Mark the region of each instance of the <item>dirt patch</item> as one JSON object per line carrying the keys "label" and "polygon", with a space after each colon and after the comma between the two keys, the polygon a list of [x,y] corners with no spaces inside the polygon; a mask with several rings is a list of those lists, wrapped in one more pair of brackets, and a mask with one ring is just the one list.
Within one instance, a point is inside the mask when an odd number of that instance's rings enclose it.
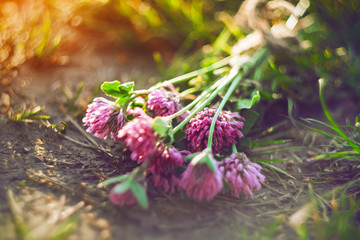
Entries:
{"label": "dirt patch", "polygon": [[[242,198],[237,200],[226,196],[219,196],[210,202],[198,202],[187,199],[180,194],[171,196],[158,192],[150,192],[150,209],[145,211],[137,207],[130,208],[120,208],[113,205],[107,200],[107,190],[97,188],[97,184],[108,177],[118,175],[125,172],[132,167],[125,159],[126,153],[109,141],[96,140],[105,150],[100,151],[92,146],[79,128],[89,98],[100,82],[118,79],[124,81],[137,80],[137,88],[149,86],[148,78],[155,75],[153,63],[150,56],[129,54],[120,50],[100,52],[92,48],[86,48],[71,57],[70,64],[62,67],[34,67],[28,64],[19,67],[9,86],[1,91],[9,96],[13,110],[25,106],[45,106],[45,114],[51,116],[50,123],[59,124],[61,120],[67,122],[67,131],[59,134],[39,121],[35,123],[23,123],[11,122],[3,114],[0,119],[0,177],[2,185],[0,189],[1,224],[5,233],[0,239],[15,239],[20,226],[25,226],[35,236],[46,238],[62,233],[71,233],[68,239],[241,239],[263,230],[277,219],[287,217],[309,199],[307,184],[312,181],[316,192],[321,194],[353,178],[358,171],[351,169],[343,169],[335,174],[327,161],[324,167],[319,162],[304,164],[303,160],[320,151],[316,144],[327,141],[317,135],[294,129],[289,131],[289,137],[295,138],[291,145],[303,146],[300,151],[286,151],[276,153],[287,160],[276,165],[288,171],[294,178],[282,177],[282,182],[269,170],[264,170],[267,180],[262,189],[256,192],[253,199]],[[74,93],[79,86],[79,82],[84,82],[84,88],[78,101],[79,111],[70,119],[64,112],[66,100],[62,92]],[[295,239],[295,233],[285,224],[280,226],[277,239]],[[51,227],[53,231],[47,231],[43,226]],[[328,169],[320,174],[319,169]],[[128,60],[123,62],[126,53]],[[306,134],[308,141],[303,141]],[[15,218],[16,225],[10,218]]]}

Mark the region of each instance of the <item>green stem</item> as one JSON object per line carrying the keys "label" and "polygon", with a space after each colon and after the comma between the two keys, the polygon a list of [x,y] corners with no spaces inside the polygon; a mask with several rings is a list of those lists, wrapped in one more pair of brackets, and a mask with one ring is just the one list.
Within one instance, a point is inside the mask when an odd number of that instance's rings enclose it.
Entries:
{"label": "green stem", "polygon": [[154,90],[162,87],[165,86],[170,83],[171,84],[179,83],[195,77],[201,74],[207,73],[218,69],[228,65],[232,57],[230,56],[229,56],[209,66],[194,71],[165,81],[158,84],[150,88],[149,91],[153,91]]}
{"label": "green stem", "polygon": [[140,96],[147,95],[151,92],[147,90],[136,90],[138,91],[133,91],[132,94],[123,105],[122,108],[124,113],[128,112],[127,111],[128,105],[135,99]]}
{"label": "green stem", "polygon": [[217,81],[209,88],[201,93],[198,97],[185,107],[179,111],[168,117],[171,119],[173,119],[178,116],[182,114],[193,107],[194,106],[199,102],[208,94],[215,90],[224,80],[224,78],[222,78]]}
{"label": "green stem", "polygon": [[219,115],[229,98],[235,90],[239,84],[241,80],[247,76],[264,58],[267,54],[268,53],[267,49],[260,49],[255,55],[253,59],[253,61],[250,61],[248,66],[246,67],[245,68],[243,73],[241,74],[237,74],[236,78],[233,81],[221,102],[213,118],[210,128],[209,133],[208,144],[207,148],[211,150],[212,148],[212,143],[214,132],[216,121]]}
{"label": "green stem", "polygon": [[225,105],[229,98],[232,94],[234,90],[235,90],[245,74],[239,74],[233,81],[220,104],[214,116],[211,124],[209,133],[208,144],[207,148],[211,150],[212,148],[212,143],[216,121],[222,109]]}
{"label": "green stem", "polygon": [[203,91],[199,88],[195,87],[194,87],[192,88],[187,89],[180,93],[180,98],[182,98],[188,95],[193,94],[197,92]]}
{"label": "green stem", "polygon": [[220,81],[222,82],[210,96],[199,106],[186,118],[178,125],[174,128],[173,133],[175,134],[178,130],[182,129],[184,125],[186,125],[188,121],[190,121],[195,114],[201,110],[213,100],[223,88],[227,86],[233,79],[238,73],[238,68],[235,72],[235,69],[233,68],[229,75],[227,75],[218,81]]}

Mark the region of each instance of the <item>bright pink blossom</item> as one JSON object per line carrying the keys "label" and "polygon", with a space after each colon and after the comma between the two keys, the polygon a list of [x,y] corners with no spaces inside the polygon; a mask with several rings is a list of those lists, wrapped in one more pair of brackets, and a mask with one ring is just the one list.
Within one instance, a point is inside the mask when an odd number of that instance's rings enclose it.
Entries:
{"label": "bright pink blossom", "polygon": [[147,110],[153,112],[155,116],[168,116],[173,114],[177,112],[181,109],[180,100],[178,96],[175,93],[167,91],[163,88],[161,88],[153,91],[148,95]]}
{"label": "bright pink blossom", "polygon": [[[221,111],[216,121],[214,132],[212,147],[213,154],[220,153],[224,147],[227,147],[236,142],[239,138],[243,137],[243,133],[239,130],[243,128],[245,119],[237,113],[233,113],[228,111]],[[198,112],[196,117],[190,120],[189,124],[186,128],[186,139],[188,140],[188,144],[192,152],[199,152],[206,148],[208,142],[210,127],[214,116],[217,110],[216,108],[206,108],[202,111]]]}
{"label": "bright pink blossom", "polygon": [[132,120],[124,125],[122,129],[118,131],[118,136],[117,134],[118,139],[123,141],[128,149],[132,152],[131,155],[131,159],[140,163],[144,163],[147,159],[155,154],[157,149],[157,145],[159,141],[157,138],[157,132],[152,129],[152,123],[153,119],[146,115],[143,115],[139,117]]}
{"label": "bright pink blossom", "polygon": [[88,106],[85,117],[83,119],[84,126],[89,126],[86,130],[88,132],[94,132],[94,136],[99,138],[106,139],[109,134],[111,134],[111,137],[116,141],[118,140],[116,136],[117,131],[124,125],[125,121],[124,116],[122,110],[116,107],[114,102],[108,100],[104,98],[98,97],[93,100],[92,104],[91,102]]}
{"label": "bright pink blossom", "polygon": [[229,183],[231,187],[231,195],[235,197],[239,198],[241,192],[243,192],[252,198],[254,188],[258,190],[261,188],[261,182],[264,182],[265,178],[260,172],[261,166],[256,163],[250,161],[245,154],[241,153],[237,154],[233,153],[230,157],[224,160],[224,162],[219,165],[219,169],[223,176]]}

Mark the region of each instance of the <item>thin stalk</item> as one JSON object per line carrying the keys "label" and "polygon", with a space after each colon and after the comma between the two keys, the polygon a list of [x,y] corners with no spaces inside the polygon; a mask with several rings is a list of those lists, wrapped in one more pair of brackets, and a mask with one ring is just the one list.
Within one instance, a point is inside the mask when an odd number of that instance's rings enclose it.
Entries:
{"label": "thin stalk", "polygon": [[227,86],[233,79],[238,73],[238,69],[234,70],[234,67],[228,76],[227,74],[222,81],[221,79],[222,82],[210,96],[199,106],[195,109],[194,108],[193,112],[178,125],[174,128],[173,133],[175,134],[176,132],[184,127],[190,119],[192,119],[195,114],[201,110],[213,100],[223,88]]}
{"label": "thin stalk", "polygon": [[229,98],[235,90],[239,84],[242,79],[246,77],[259,62],[267,55],[268,51],[265,49],[261,49],[256,55],[253,62],[252,63],[251,61],[249,66],[245,68],[244,72],[242,74],[238,74],[234,80],[233,81],[220,104],[213,118],[210,128],[209,133],[208,144],[207,148],[211,150],[212,148],[212,143],[214,132],[216,121],[219,115]]}
{"label": "thin stalk", "polygon": [[218,69],[228,65],[232,57],[230,56],[229,56],[209,66],[194,71],[177,77],[167,80],[156,85],[150,88],[149,91],[151,91],[162,87],[165,86],[170,83],[171,84],[179,83],[195,77],[201,74],[207,73]]}
{"label": "thin stalk", "polygon": [[196,87],[194,87],[192,88],[187,89],[180,93],[180,98],[182,98],[188,95],[193,94],[197,92],[203,91],[202,90]]}
{"label": "thin stalk", "polygon": [[193,108],[191,112],[191,113],[195,111],[203,102],[204,101],[210,96],[210,93],[208,93],[208,94],[204,96],[202,100],[197,103]]}
{"label": "thin stalk", "polygon": [[168,117],[171,119],[173,119],[178,116],[182,114],[193,107],[194,106],[199,102],[208,94],[215,90],[224,80],[225,78],[223,77],[216,82],[209,88],[201,93],[198,97],[185,107],[179,111]]}
{"label": "thin stalk", "polygon": [[239,74],[234,80],[230,86],[226,94],[220,104],[214,116],[211,124],[209,133],[208,144],[207,148],[211,150],[212,148],[212,143],[216,121],[222,109],[225,105],[227,101],[233,92],[237,87],[240,82],[243,78],[244,74]]}
{"label": "thin stalk", "polygon": [[339,158],[343,157],[347,158],[351,158],[351,155],[357,155],[357,152],[355,151],[342,151],[344,152],[339,152],[324,154],[318,155],[312,158],[314,160],[322,160],[330,158]]}
{"label": "thin stalk", "polygon": [[133,93],[127,100],[123,105],[122,108],[124,113],[126,113],[128,108],[128,105],[135,99],[140,96],[147,95],[151,92],[148,90],[136,90],[138,91],[134,91]]}

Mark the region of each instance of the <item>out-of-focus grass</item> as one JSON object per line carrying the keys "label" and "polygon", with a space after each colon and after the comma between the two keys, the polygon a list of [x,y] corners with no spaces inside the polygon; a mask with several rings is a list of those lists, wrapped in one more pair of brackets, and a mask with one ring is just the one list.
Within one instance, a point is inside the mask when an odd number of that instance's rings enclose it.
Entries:
{"label": "out-of-focus grass", "polygon": [[[70,33],[76,28],[80,32],[94,32],[97,38],[118,46],[133,46],[135,50],[142,46],[154,52],[162,77],[166,78],[181,74],[212,63],[225,55],[231,54],[232,46],[250,32],[234,18],[242,2],[235,1],[199,0],[133,0],[129,1],[117,0],[62,0],[21,1],[1,1],[0,6],[0,71],[2,72],[19,65],[29,59],[35,59],[44,62],[66,63],[68,58],[56,58],[56,51],[68,42],[84,42],[89,35],[80,39]],[[356,0],[345,1],[312,1],[305,18],[300,21],[297,39],[302,50],[291,55],[285,50],[270,58],[266,68],[259,71],[255,80],[262,76],[260,93],[264,99],[276,100],[282,96],[291,98],[297,101],[318,101],[317,97],[312,88],[320,76],[326,76],[330,79],[328,91],[339,94],[338,89],[346,90],[339,93],[343,97],[360,95],[360,88],[358,84],[360,66],[358,41],[360,37],[356,30],[360,25],[359,4]],[[273,26],[284,21],[285,11],[280,7],[269,14],[269,8],[265,7],[262,16],[269,26]],[[169,62],[170,58],[172,63],[170,66],[160,62]]]}
{"label": "out-of-focus grass", "polygon": [[9,118],[11,121],[20,122],[26,122],[24,123],[34,122],[37,120],[46,120],[50,118],[50,116],[46,115],[42,115],[38,113],[41,113],[43,110],[43,108],[39,106],[38,106],[34,108],[28,108],[20,109],[15,113],[9,113]]}
{"label": "out-of-focus grass", "polygon": [[325,123],[318,120],[312,119],[304,119],[307,124],[301,124],[310,130],[320,133],[330,138],[337,144],[335,150],[320,155],[314,156],[311,160],[317,161],[315,160],[338,159],[348,159],[358,161],[360,161],[360,150],[359,119],[358,115],[355,120],[355,124],[353,125],[348,122],[348,126],[341,126],[336,123],[329,111],[326,105],[324,98],[324,92],[325,84],[324,79],[319,79],[319,92],[320,100],[324,113],[328,120],[330,124]]}
{"label": "out-of-focus grass", "polygon": [[358,30],[360,26],[360,14],[359,1],[354,0],[344,1],[334,0],[332,1],[320,0],[318,1],[310,1],[310,5],[304,18],[300,20],[298,27],[297,36],[298,44],[301,48],[301,50],[289,56],[287,52],[279,53],[277,57],[269,60],[267,71],[262,74],[266,77],[263,83],[263,92],[272,93],[284,93],[283,96],[291,98],[297,102],[305,102],[312,103],[320,101],[314,89],[317,84],[317,80],[322,77],[328,80],[328,87],[327,92],[329,97],[339,99],[359,98],[360,94],[360,89],[359,85],[360,77],[360,50],[359,46],[360,39],[360,35]]}
{"label": "out-of-focus grass", "polygon": [[66,24],[72,16],[72,6],[77,6],[72,1],[44,0],[34,1],[25,0],[21,1],[2,1],[0,4],[0,67],[0,71],[3,72],[19,65],[30,59],[45,60],[49,61],[62,42],[64,37],[67,33]]}
{"label": "out-of-focus grass", "polygon": [[[224,16],[230,12],[235,12],[240,4],[236,1],[221,2],[213,0],[200,1],[170,0],[143,1],[137,0],[128,1],[112,0],[99,0],[95,1],[77,0],[41,0],[37,1],[24,0],[20,1],[1,1],[0,6],[0,70],[5,70],[21,64],[29,59],[36,59],[48,62],[57,49],[66,41],[86,41],[86,39],[71,39],[70,32],[75,28],[82,30],[96,32],[99,38],[106,39],[116,45],[132,45],[136,47],[140,45],[145,45],[154,50],[168,46],[173,49],[181,48],[186,51],[193,47],[197,48],[205,44],[216,42],[224,24],[230,25]],[[241,30],[237,29],[238,35]]]}
{"label": "out-of-focus grass", "polygon": [[358,184],[358,179],[345,185],[335,188],[331,191],[321,196],[315,193],[311,185],[309,185],[309,189],[311,197],[311,201],[306,204],[289,217],[289,225],[296,231],[297,239],[301,240],[316,239],[322,240],[329,239],[339,240],[346,239],[360,239],[360,229],[356,220],[357,215],[358,217],[359,211],[360,201],[353,197],[355,196],[346,192],[350,186]]}

